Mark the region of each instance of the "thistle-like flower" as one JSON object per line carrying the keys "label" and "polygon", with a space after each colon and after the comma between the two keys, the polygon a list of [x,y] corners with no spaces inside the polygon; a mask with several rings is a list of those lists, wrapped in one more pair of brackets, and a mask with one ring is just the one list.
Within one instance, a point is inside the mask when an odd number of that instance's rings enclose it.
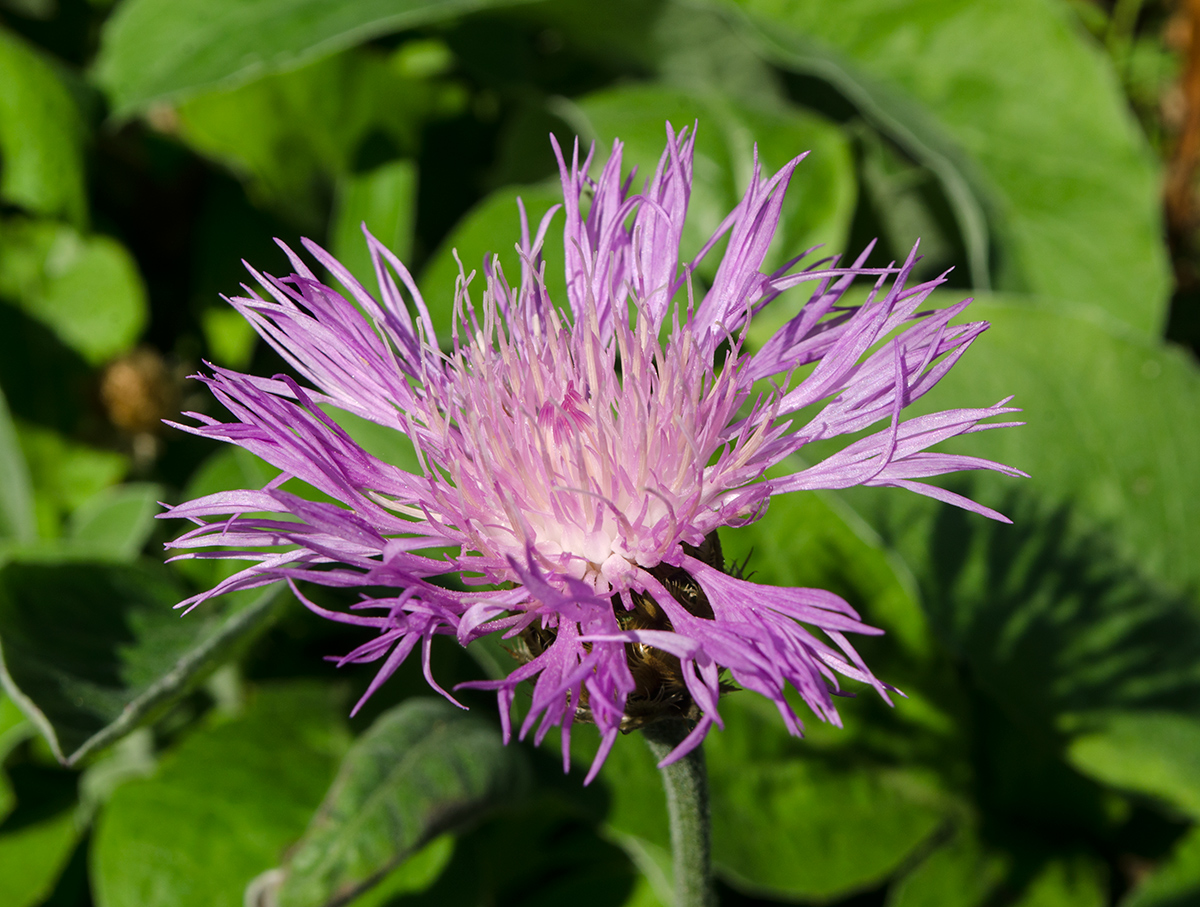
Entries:
{"label": "thistle-like flower", "polygon": [[[600,767],[618,733],[671,715],[694,720],[694,729],[664,763],[693,749],[720,718],[718,696],[735,685],[770,698],[793,735],[803,727],[783,693],[789,683],[820,718],[839,723],[832,697],[843,675],[887,693],[844,635],[873,632],[844,600],[825,590],[756,585],[725,570],[716,532],[761,518],[773,494],[861,485],[899,486],[1001,520],[1001,514],[918,480],[957,470],[1019,471],[988,460],[926,450],[955,435],[1014,424],[982,421],[1015,411],[1005,403],[902,419],[902,409],[935,386],[987,324],[950,324],[968,301],[935,311],[920,308],[944,277],[906,288],[917,250],[900,267],[866,268],[868,249],[847,268],[833,259],[761,273],[798,157],[768,180],[756,164],[748,191],[692,262],[680,265],[679,246],[691,188],[693,135],[667,128],[667,147],[640,195],[622,178],[620,141],[595,182],[576,148],[569,165],[556,143],[564,196],[567,308],[546,293],[541,252],[557,208],[532,231],[521,207],[520,280],[512,287],[495,258],[485,263],[478,304],[471,275],[459,276],[450,344],[440,348],[427,307],[405,265],[368,234],[379,291],[370,292],[327,252],[305,240],[307,251],[343,285],[346,295],[328,287],[286,246],[295,273],[281,280],[250,270],[262,290],[229,300],[309,385],[282,374],[266,379],[215,367],[202,379],[234,418],[226,423],[195,412],[187,431],[239,445],[282,471],[263,489],[216,493],[168,510],[199,525],[169,544],[191,556],[241,558],[250,565],[182,606],[191,607],[214,595],[286,580],[310,609],[331,619],[378,631],[340,662],[383,661],[364,700],[421,644],[425,676],[436,690],[429,655],[434,635],[454,635],[461,644],[500,632],[522,663],[504,679],[465,685],[497,690],[506,738],[516,686],[532,679],[532,700],[519,735],[562,727],[564,764],[573,720],[594,721],[603,740],[588,780]],[[407,436],[416,451],[420,471],[408,471],[367,453],[329,414],[330,407],[352,413]],[[747,349],[746,326],[786,290],[811,289],[804,306],[756,352]],[[821,461],[768,481],[763,473],[812,442],[871,428],[882,426]],[[306,599],[296,582],[395,590],[334,613]],[[726,235],[727,248],[710,287],[696,304],[691,275],[701,259]],[[279,487],[294,476],[341,504],[306,500]],[[853,279],[866,276],[874,285],[865,303],[839,304]],[[433,581],[449,573],[463,578],[459,589]],[[802,420],[796,414],[819,403],[815,416]]]}

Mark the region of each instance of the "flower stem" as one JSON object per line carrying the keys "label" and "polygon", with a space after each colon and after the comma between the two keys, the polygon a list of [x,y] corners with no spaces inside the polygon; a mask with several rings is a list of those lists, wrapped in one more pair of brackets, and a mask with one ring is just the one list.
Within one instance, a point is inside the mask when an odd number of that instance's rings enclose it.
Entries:
{"label": "flower stem", "polygon": [[[712,885],[710,849],[710,819],[706,768],[702,747],[697,747],[686,756],[661,770],[667,798],[672,847],[676,907],[715,907],[716,901]],[[681,719],[668,719],[646,726],[643,732],[648,744],[656,759],[661,760],[683,740],[690,731],[689,723]]]}

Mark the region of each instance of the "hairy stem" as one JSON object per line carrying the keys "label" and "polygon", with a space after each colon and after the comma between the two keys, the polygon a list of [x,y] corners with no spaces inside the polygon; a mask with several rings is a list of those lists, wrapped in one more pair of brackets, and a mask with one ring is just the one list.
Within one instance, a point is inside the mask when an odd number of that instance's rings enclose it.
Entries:
{"label": "hairy stem", "polygon": [[[661,770],[667,799],[672,845],[676,907],[715,907],[716,901],[712,885],[710,849],[710,819],[706,769],[702,747],[698,747],[686,756]],[[661,760],[683,740],[690,731],[689,723],[681,719],[666,719],[645,727],[643,733],[656,759]]]}

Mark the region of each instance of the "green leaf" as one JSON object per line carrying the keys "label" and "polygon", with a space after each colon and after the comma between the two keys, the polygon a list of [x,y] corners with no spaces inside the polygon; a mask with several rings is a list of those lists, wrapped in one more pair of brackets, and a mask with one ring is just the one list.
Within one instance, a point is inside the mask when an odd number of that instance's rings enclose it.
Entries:
{"label": "green leaf", "polygon": [[1076,769],[1111,786],[1161,798],[1195,819],[1200,818],[1200,717],[1158,712],[1129,712],[1112,714],[1089,724],[1069,743],[1067,758]]}
{"label": "green leaf", "polygon": [[54,222],[13,219],[0,223],[0,296],[15,303],[55,332],[59,338],[93,364],[100,364],[130,347],[140,335],[148,318],[146,293],[132,255],[117,241],[104,235],[85,235],[68,226]]}
{"label": "green leaf", "polygon": [[81,225],[86,220],[86,199],[83,163],[84,124],[76,103],[48,60],[12,33],[0,29],[0,84],[6,86],[0,97],[0,198],[36,214],[63,218]]}
{"label": "green leaf", "polygon": [[[981,474],[975,484],[981,500],[1003,510],[1007,496],[1017,493],[1035,495],[1046,509],[1069,504],[1072,514],[1111,545],[1119,559],[1170,589],[1200,584],[1200,524],[1192,516],[1200,510],[1200,424],[1193,416],[1200,408],[1200,373],[1182,350],[1144,341],[1087,309],[1057,310],[1052,304],[1008,297],[989,297],[973,304],[966,315],[993,325],[933,392],[913,407],[913,412],[986,405],[1013,394],[1026,426],[971,435],[944,448],[988,457],[1026,470],[1033,478],[1017,480]],[[895,512],[894,526],[914,520],[897,509],[923,506],[913,495],[882,489],[854,493],[855,506],[863,513]],[[933,551],[913,548],[903,552],[920,575]],[[949,513],[941,505],[928,512]]]}
{"label": "green leaf", "polygon": [[[866,764],[845,752],[826,757],[808,741],[789,738],[772,704],[752,693],[739,692],[722,699],[721,708],[727,728],[711,733],[705,743],[709,773],[713,831],[713,859],[718,873],[739,889],[775,899],[827,900],[878,884],[921,847],[946,818],[941,796],[920,773]],[[662,783],[647,747],[635,738],[618,741],[601,773],[613,798],[607,824],[650,881],[669,872],[669,836]],[[584,747],[578,747],[575,756],[585,757]]]}
{"label": "green leaf", "polygon": [[1173,851],[1152,875],[1136,887],[1120,903],[1121,907],[1183,907],[1200,899],[1200,829],[1194,826],[1178,843]]}
{"label": "green leaf", "polygon": [[36,538],[37,530],[33,506],[33,490],[30,476],[4,396],[0,391],[0,539],[20,543],[32,542]]}
{"label": "green leaf", "polygon": [[[450,337],[454,301],[455,284],[460,272],[454,256],[456,251],[465,275],[476,273],[470,287],[471,298],[478,301],[484,285],[482,266],[485,256],[499,255],[501,269],[511,286],[520,280],[520,260],[514,248],[520,238],[520,224],[517,203],[518,197],[524,202],[532,238],[543,215],[553,206],[562,202],[560,185],[556,182],[544,185],[502,188],[492,193],[470,210],[442,243],[421,272],[418,287],[429,308],[436,333],[444,340]],[[561,238],[562,216],[559,212],[547,235],[545,252],[547,286],[552,300],[565,300],[565,273],[561,243],[554,243],[556,225]]]}
{"label": "green leaf", "polygon": [[810,742],[788,737],[773,705],[763,698],[742,691],[721,704],[727,730],[710,735],[705,745],[709,768],[713,825],[713,858],[720,872],[739,888],[778,899],[828,900],[880,884],[919,849],[945,820],[945,810],[935,786],[918,771],[863,764],[845,752],[823,757]]}
{"label": "green leaf", "polygon": [[289,854],[278,896],[280,907],[317,907],[342,902],[382,878],[390,869],[440,834],[453,830],[522,795],[529,783],[529,770],[518,747],[505,747],[498,731],[487,722],[468,715],[441,699],[410,700],[382,715],[348,752],[334,783],[304,837]]}
{"label": "green leaf", "polygon": [[1004,878],[1006,868],[1004,859],[985,850],[974,829],[964,827],[959,829],[949,841],[929,855],[913,870],[898,880],[889,892],[888,907],[979,907],[988,901]]}
{"label": "green leaf", "polygon": [[127,561],[134,560],[145,545],[153,528],[155,515],[162,510],[158,502],[163,496],[163,487],[152,483],[128,483],[102,491],[79,507],[71,516],[66,535],[70,543],[99,557],[109,557]]}
{"label": "green leaf", "polygon": [[[461,87],[451,83],[406,77],[396,63],[399,53],[389,58],[372,49],[360,49],[318,61],[295,71],[269,76],[228,92],[202,95],[182,104],[178,110],[178,135],[198,152],[220,162],[247,181],[250,196],[299,224],[320,229],[328,212],[328,194],[336,179],[350,179],[364,157],[411,155],[418,149],[420,125],[435,112],[455,111],[464,101]],[[393,196],[403,187],[394,183],[387,191]]]}
{"label": "green leaf", "polygon": [[74,765],[87,754],[118,739],[165,707],[262,629],[273,613],[278,588],[236,594],[203,606],[193,615],[183,616],[172,608],[183,596],[166,573],[144,566],[103,563],[10,563],[0,570],[0,681],[43,734],[58,759]]}
{"label": "green leaf", "polygon": [[939,177],[956,211],[969,252],[972,279],[977,286],[988,287],[987,243],[999,243],[998,286],[1094,304],[1144,334],[1159,334],[1171,285],[1161,232],[1159,169],[1136,125],[1115,76],[1099,50],[1087,42],[1065,8],[1051,0],[1022,0],[1001,4],[981,4],[963,0],[852,0],[832,16],[824,3],[775,0],[728,0],[724,6],[741,10],[763,52],[784,67],[819,76],[837,87],[870,121]]}
{"label": "green leaf", "polygon": [[387,874],[383,879],[349,902],[348,907],[388,907],[396,898],[425,891],[437,880],[453,856],[455,841],[452,835],[447,834],[436,838]]}
{"label": "green leaf", "polygon": [[0,902],[9,907],[33,907],[43,902],[53,891],[55,883],[70,857],[78,839],[79,831],[73,810],[68,809],[55,815],[25,824],[10,830],[7,823],[0,827]]}
{"label": "green leaf", "polygon": [[1108,903],[1108,884],[1104,865],[1083,858],[1051,860],[1029,884],[1022,896],[1013,902],[1014,907],[1101,907]]}
{"label": "green leaf", "polygon": [[385,34],[440,22],[480,9],[515,5],[523,0],[249,0],[133,0],[123,4],[105,25],[95,76],[110,95],[116,116],[126,116],[157,101],[185,98],[216,87],[232,87],[268,73],[289,70]]}
{"label": "green leaf", "polygon": [[410,261],[416,209],[416,166],[411,160],[398,160],[380,166],[366,173],[350,175],[340,181],[331,230],[331,251],[369,290],[376,285],[375,272],[361,227],[364,223],[369,231],[403,261]]}
{"label": "green leaf", "polygon": [[[669,120],[677,131],[698,121],[693,187],[681,248],[681,259],[689,261],[743,196],[751,178],[755,145],[765,171],[772,173],[800,153],[811,151],[792,179],[774,243],[763,270],[776,267],[813,245],[825,244],[824,254],[842,252],[855,206],[856,194],[850,146],[841,131],[818,115],[792,107],[749,103],[745,100],[650,85],[621,87],[589,95],[580,100],[575,126],[586,138],[596,137],[599,162],[606,160],[615,137],[625,142],[624,171],[638,165],[638,185],[653,173],[665,145],[665,122]],[[719,261],[719,248],[707,258],[699,273],[711,278]]]}
{"label": "green leaf", "polygon": [[278,861],[285,847],[300,835],[329,783],[347,743],[340,700],[325,687],[300,682],[261,688],[238,717],[197,730],[163,757],[153,778],[128,781],[116,790],[99,817],[92,844],[93,891],[98,907],[241,907],[246,883]]}

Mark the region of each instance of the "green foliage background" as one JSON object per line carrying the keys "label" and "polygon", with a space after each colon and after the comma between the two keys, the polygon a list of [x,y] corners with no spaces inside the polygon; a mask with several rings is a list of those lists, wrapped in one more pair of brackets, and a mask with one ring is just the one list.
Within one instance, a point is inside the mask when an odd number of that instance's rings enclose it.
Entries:
{"label": "green foliage background", "polygon": [[[927,406],[985,405],[1014,393],[1029,426],[971,437],[957,447],[1027,469],[1029,481],[974,478],[950,483],[1014,517],[1005,527],[899,491],[875,489],[777,499],[762,522],[721,537],[729,560],[747,558],[758,582],[833,588],[888,633],[860,647],[873,668],[908,694],[893,710],[870,697],[846,700],[842,730],[813,723],[805,740],[788,738],[769,703],[738,692],[722,706],[728,727],[706,743],[713,788],[714,850],[723,905],[840,904],[858,907],[1176,907],[1200,903],[1200,379],[1188,297],[1175,293],[1159,201],[1171,127],[1158,112],[1183,64],[1161,38],[1168,9],[1156,3],[1029,0],[162,0],[1,0],[0,22],[0,904],[114,907],[520,905],[643,907],[671,903],[664,800],[649,752],[635,736],[620,740],[595,786],[561,772],[555,745],[500,747],[493,702],[468,694],[469,716],[435,700],[410,664],[354,720],[347,717],[372,668],[335,669],[321,657],[350,650],[362,637],[314,617],[279,589],[230,597],[181,618],[170,606],[221,577],[207,562],[163,563],[157,503],[271,480],[265,463],[161,427],[160,418],[216,405],[183,377],[206,360],[267,375],[284,367],[220,299],[245,277],[239,260],[279,274],[287,265],[271,238],[313,237],[366,277],[361,221],[411,263],[440,328],[449,326],[455,248],[469,270],[490,250],[514,261],[517,195],[538,216],[558,195],[548,134],[607,146],[620,135],[630,163],[652,164],[663,144],[663,123],[700,124],[687,246],[697,247],[747,187],[754,143],[769,169],[804,150],[773,257],[818,244],[853,252],[879,236],[881,264],[922,240],[924,276],[955,266],[943,303],[974,295],[973,315],[993,323]],[[443,686],[508,669],[497,647],[465,653],[438,641],[434,667]],[[347,428],[380,455],[407,458],[403,444],[347,417]],[[572,755],[585,764],[597,741],[578,731]]]}

